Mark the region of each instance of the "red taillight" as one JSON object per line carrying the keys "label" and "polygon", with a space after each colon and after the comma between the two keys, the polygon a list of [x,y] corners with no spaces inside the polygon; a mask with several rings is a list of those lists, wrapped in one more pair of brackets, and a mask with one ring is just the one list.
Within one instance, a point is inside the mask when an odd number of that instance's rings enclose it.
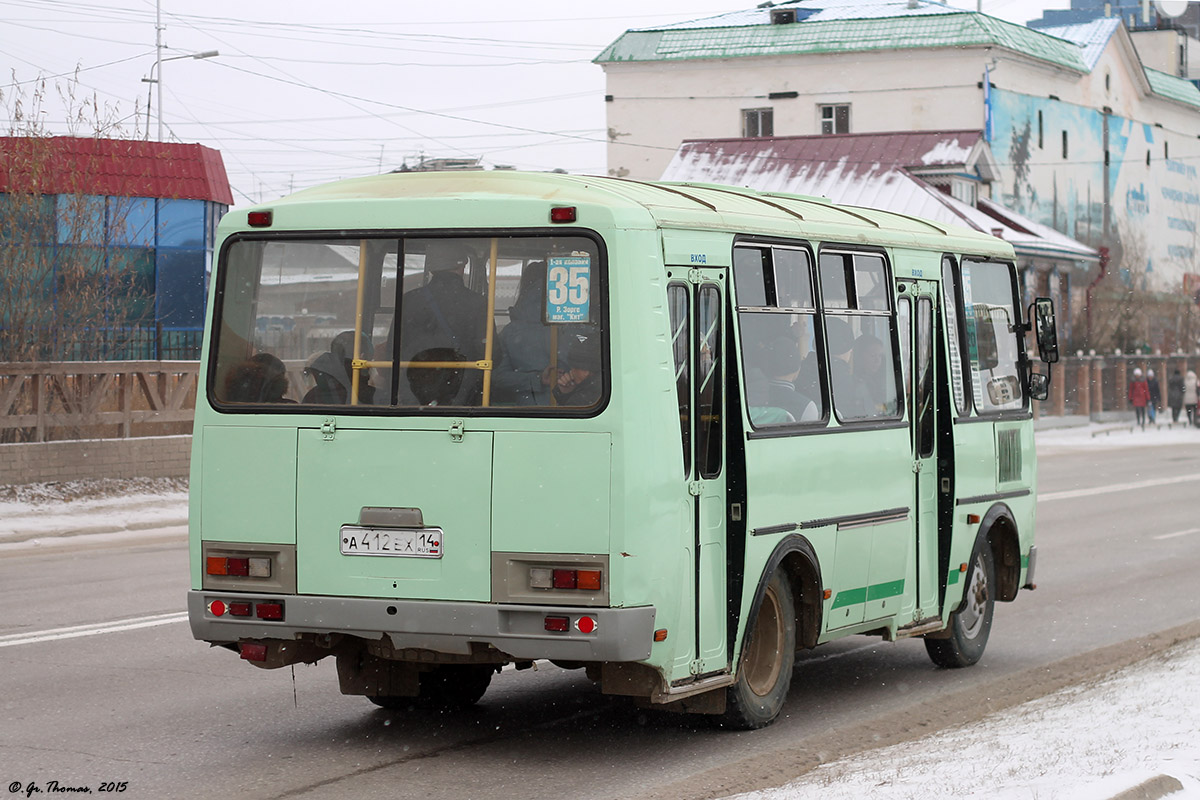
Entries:
{"label": "red taillight", "polygon": [[250,211],[247,215],[247,224],[252,227],[268,227],[272,225],[273,219],[273,211]]}
{"label": "red taillight", "polygon": [[280,603],[257,603],[255,606],[255,611],[257,618],[265,620],[283,620],[283,605]]}
{"label": "red taillight", "polygon": [[576,207],[552,207],[550,214],[550,221],[554,223],[570,223],[576,221]]}
{"label": "red taillight", "polygon": [[553,572],[552,582],[555,589],[576,589],[578,585],[578,571],[569,569],[555,569]]}
{"label": "red taillight", "polygon": [[570,618],[563,616],[546,616],[544,622],[544,627],[546,631],[557,632],[568,632],[570,628]]}
{"label": "red taillight", "polygon": [[228,605],[228,613],[232,616],[248,617],[251,616],[252,610],[252,605],[248,602],[233,602]]}
{"label": "red taillight", "polygon": [[[208,609],[211,614],[218,617],[223,615],[226,611],[226,606],[224,602],[219,600],[215,600],[208,604]],[[231,609],[229,613],[233,613]]]}
{"label": "red taillight", "polygon": [[581,633],[588,634],[595,632],[597,626],[597,622],[595,618],[588,616],[581,616],[576,622],[576,627]]}
{"label": "red taillight", "polygon": [[250,574],[250,558],[227,558],[227,576],[246,577]]}
{"label": "red taillight", "polygon": [[267,657],[267,645],[254,643],[240,643],[240,658],[245,660],[254,661],[265,661]]}

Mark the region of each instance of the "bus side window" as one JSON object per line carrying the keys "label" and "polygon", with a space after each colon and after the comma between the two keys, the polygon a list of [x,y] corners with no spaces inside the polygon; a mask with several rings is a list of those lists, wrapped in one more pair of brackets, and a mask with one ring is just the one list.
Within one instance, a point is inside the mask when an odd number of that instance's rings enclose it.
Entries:
{"label": "bus side window", "polygon": [[734,250],[734,270],[748,415],[755,428],[821,421],[824,417],[824,406],[820,384],[814,320],[815,310],[810,257],[807,250],[788,246],[754,247],[742,245]]}
{"label": "bus side window", "polygon": [[950,368],[952,388],[959,414],[965,416],[970,414],[970,404],[967,399],[963,366],[965,358],[962,346],[963,339],[960,326],[960,304],[958,299],[957,282],[953,259],[944,256],[942,269],[943,281],[943,294],[949,350]]}
{"label": "bus side window", "polygon": [[1022,342],[1018,337],[1015,322],[1019,317],[1017,310],[1017,293],[1011,268],[1008,264],[964,259],[961,266],[964,306],[963,316],[966,328],[971,380],[976,410],[980,413],[992,413],[1023,408],[1025,403],[1022,382],[1019,374]]}
{"label": "bus side window", "polygon": [[873,253],[829,252],[820,255],[821,290],[824,306],[830,377],[834,407],[840,420],[847,422],[899,417],[902,411],[897,385],[897,357],[895,323],[891,310],[891,296],[883,257]]}
{"label": "bus side window", "polygon": [[692,470],[691,455],[690,376],[690,321],[687,284],[673,283],[668,286],[668,306],[669,310],[673,359],[682,440],[684,475],[690,475]]}

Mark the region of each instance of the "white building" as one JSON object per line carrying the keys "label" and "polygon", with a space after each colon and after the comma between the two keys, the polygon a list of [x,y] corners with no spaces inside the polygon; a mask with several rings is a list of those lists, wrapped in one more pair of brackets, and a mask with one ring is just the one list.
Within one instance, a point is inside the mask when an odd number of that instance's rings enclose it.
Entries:
{"label": "white building", "polygon": [[1043,32],[925,0],[797,0],[705,19],[626,32],[595,60],[606,70],[610,173],[642,179],[660,178],[684,139],[972,129],[985,131],[998,173],[990,188],[991,200],[1093,247],[1110,248],[1112,266],[1133,286],[1178,291],[1188,273],[1198,273],[1200,214],[1200,89],[1180,77],[1146,67],[1119,18]]}

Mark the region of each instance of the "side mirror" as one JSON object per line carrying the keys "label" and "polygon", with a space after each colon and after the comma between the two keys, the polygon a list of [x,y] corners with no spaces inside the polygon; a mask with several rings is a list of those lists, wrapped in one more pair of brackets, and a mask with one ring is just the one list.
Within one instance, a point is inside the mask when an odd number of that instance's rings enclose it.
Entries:
{"label": "side mirror", "polygon": [[1056,325],[1053,301],[1046,297],[1040,297],[1035,299],[1033,306],[1033,322],[1038,349],[1042,361],[1049,363],[1056,363],[1059,359]]}
{"label": "side mirror", "polygon": [[1032,372],[1029,376],[1029,396],[1034,400],[1043,401],[1047,399],[1049,390],[1050,380],[1049,375],[1040,373]]}

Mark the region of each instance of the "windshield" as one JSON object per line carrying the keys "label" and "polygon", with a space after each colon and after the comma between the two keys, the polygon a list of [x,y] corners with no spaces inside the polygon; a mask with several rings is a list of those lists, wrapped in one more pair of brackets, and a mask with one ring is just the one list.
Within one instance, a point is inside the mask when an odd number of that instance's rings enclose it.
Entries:
{"label": "windshield", "polygon": [[582,408],[598,405],[605,385],[601,341],[603,331],[597,243],[576,235],[505,237],[237,240],[225,249],[210,389],[217,404],[348,406],[430,409],[439,407]]}

